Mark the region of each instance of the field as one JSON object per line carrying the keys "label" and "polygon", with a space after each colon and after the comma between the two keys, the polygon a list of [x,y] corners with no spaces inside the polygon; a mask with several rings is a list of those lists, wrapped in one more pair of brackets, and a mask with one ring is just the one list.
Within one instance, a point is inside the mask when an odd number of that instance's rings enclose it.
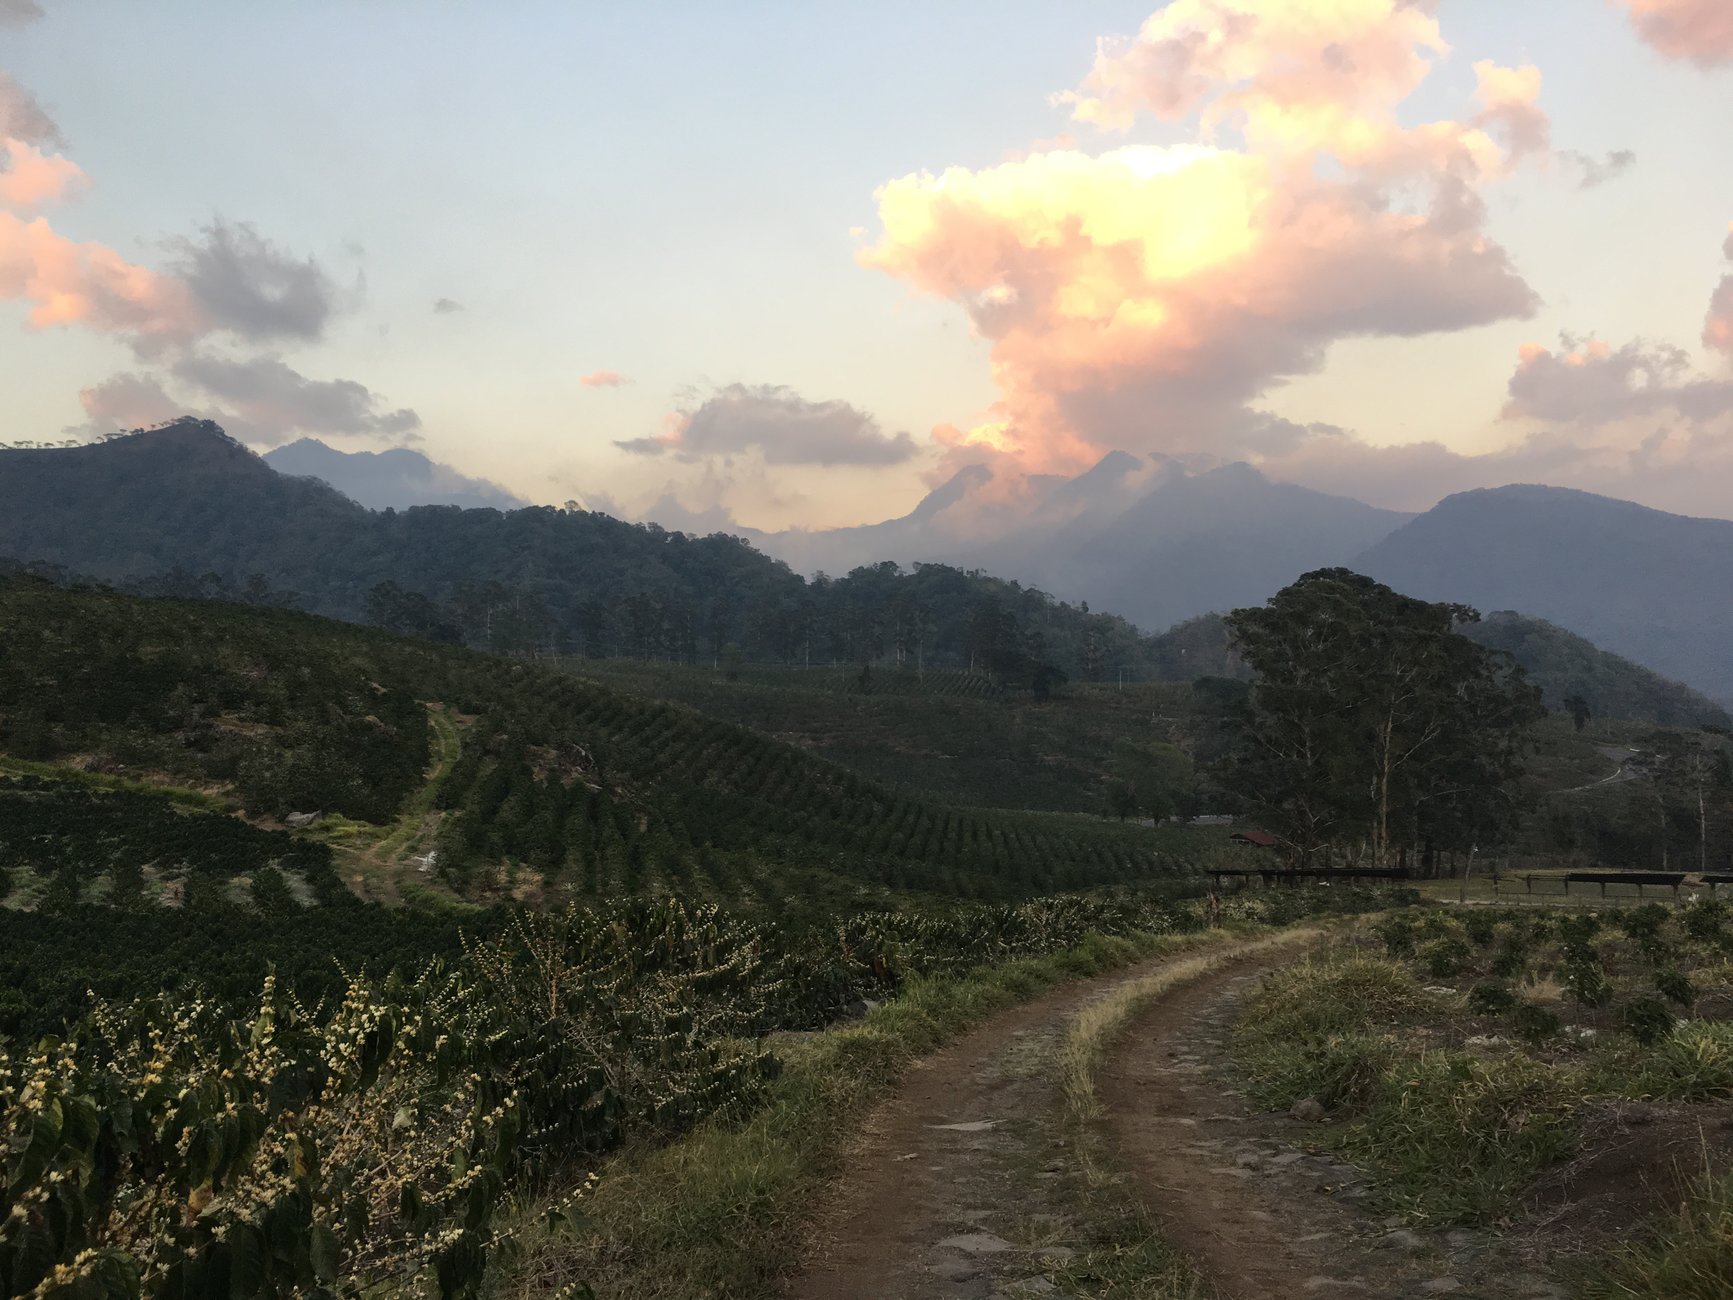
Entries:
{"label": "field", "polygon": [[1104,774],[1111,773],[1124,747],[1159,742],[1182,743],[1193,752],[1215,734],[1216,706],[1186,683],[1066,684],[1046,700],[1003,690],[984,676],[953,670],[887,666],[860,668],[753,666],[730,669],[624,660],[572,660],[570,671],[621,691],[649,698],[676,700],[838,762],[888,786],[971,806],[1097,813],[1105,808]]}
{"label": "field", "polygon": [[1581,1296],[1708,1297],[1729,1279],[1726,1251],[1698,1230],[1725,1220],[1731,1208],[1724,1177],[1733,1166],[1733,1138],[1723,1120],[1733,1092],[1733,938],[1727,906],[1705,899],[1678,911],[1652,904],[1608,913],[1485,909],[1462,913],[1398,913],[1366,925],[1270,978],[1245,1006],[1235,1043],[1238,1068],[1256,1103],[1276,1109],[1315,1104],[1327,1118],[1317,1140],[1368,1176],[1372,1208],[1419,1228],[1492,1230],[1501,1250],[1528,1262],[1549,1261]]}
{"label": "field", "polygon": [[548,666],[515,662],[291,613],[202,602],[143,601],[96,590],[67,592],[27,579],[0,580],[0,628],[17,628],[16,651],[0,664],[0,745],[38,771],[137,791],[153,783],[193,785],[265,827],[321,815],[315,835],[336,850],[339,870],[360,889],[393,901],[434,888],[478,903],[677,893],[781,910],[792,899],[850,909],[906,893],[951,898],[1006,898],[1169,876],[1181,866],[1154,837],[1095,816],[1047,817],[972,808],[943,786],[889,785],[788,743],[680,704],[624,693]]}

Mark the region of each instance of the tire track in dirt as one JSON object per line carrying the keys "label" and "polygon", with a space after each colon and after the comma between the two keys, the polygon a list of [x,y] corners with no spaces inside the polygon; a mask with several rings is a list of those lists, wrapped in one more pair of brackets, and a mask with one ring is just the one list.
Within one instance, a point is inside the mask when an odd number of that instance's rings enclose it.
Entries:
{"label": "tire track in dirt", "polygon": [[1369,1213],[1362,1205],[1371,1190],[1355,1168],[1305,1149],[1316,1129],[1283,1113],[1255,1113],[1236,1086],[1227,1059],[1227,1041],[1240,1001],[1278,961],[1266,959],[1185,985],[1151,1004],[1131,1022],[1096,1081],[1110,1144],[1170,1242],[1190,1257],[1223,1300],[1272,1300],[1277,1297],[1366,1297],[1382,1300],[1449,1296],[1456,1300],[1565,1300],[1565,1289],[1525,1267],[1504,1244],[1474,1232],[1420,1233]]}
{"label": "tire track in dirt", "polygon": [[1053,1278],[1083,1243],[1071,1214],[1077,1207],[1060,1186],[1076,1166],[1065,1135],[1057,1053],[1074,1018],[1091,1002],[1170,965],[1191,961],[1230,962],[1255,943],[1183,951],[1067,986],[1002,1014],[912,1068],[901,1087],[869,1119],[839,1181],[802,1275],[786,1289],[790,1300],[995,1300],[1056,1292]]}

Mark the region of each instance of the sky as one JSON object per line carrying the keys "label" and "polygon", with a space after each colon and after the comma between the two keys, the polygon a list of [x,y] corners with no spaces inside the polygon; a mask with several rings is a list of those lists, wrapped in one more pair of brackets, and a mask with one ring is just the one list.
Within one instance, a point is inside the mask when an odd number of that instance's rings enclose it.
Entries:
{"label": "sky", "polygon": [[1578,486],[1689,514],[1733,516],[1733,0],[1173,0],[1169,3],[585,3],[304,0],[297,4],[0,0],[0,441],[80,439],[190,413],[209,417],[260,450],[307,435],[351,451],[405,445],[541,503],[575,500],[632,517],[705,514],[767,529],[850,525],[900,515],[961,467],[986,463],[1008,499],[1034,476],[1080,472],[1110,450],[1256,464],[1271,476],[1408,510],[1460,489],[1517,481]]}

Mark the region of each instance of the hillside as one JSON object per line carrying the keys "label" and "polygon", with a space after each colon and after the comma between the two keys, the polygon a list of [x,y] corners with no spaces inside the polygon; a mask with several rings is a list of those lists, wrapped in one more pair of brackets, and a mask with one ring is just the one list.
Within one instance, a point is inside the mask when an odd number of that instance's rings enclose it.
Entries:
{"label": "hillside", "polygon": [[[951,671],[875,670],[863,681],[859,672],[756,667],[729,677],[706,668],[609,660],[575,662],[571,670],[618,690],[650,698],[674,700],[798,746],[896,789],[971,806],[1098,814],[1107,807],[1109,782],[1132,782],[1150,796],[1144,811],[1218,812],[1219,794],[1196,771],[1219,747],[1223,716],[1220,698],[1181,682],[1111,685],[1072,684],[1046,702],[997,689],[984,677]],[[1160,760],[1179,749],[1187,760],[1163,770]]]}
{"label": "hillside", "polygon": [[1461,628],[1462,634],[1484,646],[1511,654],[1541,691],[1549,708],[1560,710],[1566,697],[1578,696],[1588,704],[1592,716],[1616,721],[1648,723],[1664,727],[1730,726],[1733,722],[1727,711],[1697,691],[1598,647],[1587,640],[1551,623],[1507,611],[1497,611]]}
{"label": "hillside", "polygon": [[1733,522],[1684,517],[1578,491],[1540,486],[1514,486],[1455,494],[1359,555],[1349,566],[1423,599],[1463,601],[1484,610],[1514,609],[1570,630],[1603,648],[1723,701],[1733,699],[1733,553]]}
{"label": "hillside", "polygon": [[211,424],[190,420],[84,447],[0,450],[0,555],[169,594],[209,594],[212,585],[233,595],[295,603],[314,612],[520,654],[620,655],[716,663],[726,654],[750,661],[856,664],[887,657],[923,665],[971,667],[1030,688],[1043,668],[1082,678],[1151,677],[1149,642],[1121,618],[1089,613],[1018,584],[935,565],[904,573],[881,563],[840,578],[808,581],[734,536],[695,537],[575,509],[466,510],[448,505],[372,513],[317,480],[282,476]]}
{"label": "hillside", "polygon": [[[195,788],[271,827],[296,814],[325,813],[315,833],[339,851],[338,867],[362,890],[387,897],[431,874],[457,895],[476,899],[635,895],[664,890],[779,910],[793,899],[846,906],[901,890],[958,897],[1002,897],[1139,878],[1166,868],[1154,844],[1110,823],[960,811],[918,794],[899,793],[756,732],[667,703],[634,698],[551,667],[526,665],[294,613],[218,603],[140,600],[101,590],[67,591],[29,578],[0,578],[0,636],[15,649],[0,664],[0,753],[33,764],[62,764],[99,780],[170,782]],[[59,870],[55,863],[23,863],[37,874]]]}

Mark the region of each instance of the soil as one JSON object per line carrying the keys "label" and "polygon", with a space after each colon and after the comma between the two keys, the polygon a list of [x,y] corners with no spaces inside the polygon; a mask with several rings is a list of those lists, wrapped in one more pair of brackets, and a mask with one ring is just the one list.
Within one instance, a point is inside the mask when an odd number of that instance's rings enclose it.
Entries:
{"label": "soil", "polygon": [[[1324,1128],[1283,1113],[1258,1113],[1237,1088],[1225,1044],[1240,1003],[1265,972],[1291,955],[1247,958],[1171,991],[1133,1019],[1097,1079],[1108,1150],[1166,1239],[1192,1259],[1215,1300],[1351,1299],[1566,1300],[1560,1273],[1584,1247],[1603,1251],[1655,1210],[1676,1204],[1681,1175],[1733,1162],[1733,1124],[1724,1107],[1606,1107],[1591,1113],[1585,1155],[1540,1179],[1527,1201],[1524,1227],[1509,1233],[1419,1231],[1371,1209],[1371,1186],[1355,1168],[1318,1152]],[[1067,1189],[1080,1163],[1067,1141],[1054,1055],[1075,1015],[1093,999],[1161,964],[1153,963],[1071,986],[1003,1014],[914,1068],[899,1091],[874,1113],[844,1171],[789,1300],[1012,1300],[1039,1294],[1085,1295],[1065,1263],[1090,1243]]]}
{"label": "soil", "polygon": [[1356,1168],[1310,1150],[1318,1129],[1285,1113],[1256,1113],[1233,1083],[1224,1048],[1240,1000],[1259,980],[1263,968],[1251,968],[1184,986],[1153,1005],[1129,1029],[1098,1083],[1115,1152],[1132,1170],[1138,1186],[1169,1240],[1192,1257],[1223,1300],[1265,1300],[1269,1297],[1374,1297],[1378,1300],[1448,1295],[1463,1300],[1563,1300],[1564,1288],[1512,1256],[1510,1244],[1474,1232],[1424,1233],[1372,1213],[1364,1206],[1371,1190]]}
{"label": "soil", "polygon": [[1733,1113],[1725,1104],[1665,1105],[1637,1102],[1615,1102],[1593,1106],[1584,1117],[1583,1154],[1547,1172],[1529,1189],[1524,1208],[1534,1246],[1560,1258],[1604,1246],[1629,1234],[1633,1227],[1680,1206],[1693,1179],[1733,1168]]}
{"label": "soil", "polygon": [[1064,1155],[1049,1125],[1061,1102],[1050,1059],[1071,1019],[1089,998],[1151,969],[1147,966],[1072,985],[1001,1015],[913,1068],[902,1086],[868,1121],[809,1257],[807,1270],[787,1291],[794,1300],[970,1300],[1041,1293],[1053,1288],[1042,1267],[1068,1258],[1066,1206],[1053,1184]]}

